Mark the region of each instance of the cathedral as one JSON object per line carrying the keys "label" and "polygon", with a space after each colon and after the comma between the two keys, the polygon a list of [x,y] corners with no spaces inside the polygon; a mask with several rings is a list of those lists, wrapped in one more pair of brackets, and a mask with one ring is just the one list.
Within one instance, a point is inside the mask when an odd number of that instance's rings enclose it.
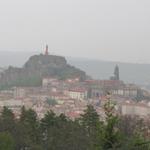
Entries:
{"label": "cathedral", "polygon": [[110,80],[120,80],[119,72],[119,68],[118,65],[116,65],[114,71],[114,76],[112,76],[111,75]]}

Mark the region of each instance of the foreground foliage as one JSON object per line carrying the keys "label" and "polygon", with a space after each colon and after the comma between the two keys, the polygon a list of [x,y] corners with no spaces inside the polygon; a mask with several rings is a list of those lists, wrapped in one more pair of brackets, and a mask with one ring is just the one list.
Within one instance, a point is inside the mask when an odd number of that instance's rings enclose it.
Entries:
{"label": "foreground foliage", "polygon": [[12,111],[5,107],[4,108],[0,117],[0,150],[150,150],[150,144],[147,132],[149,130],[149,126],[137,117],[133,118],[128,116],[120,117],[117,116],[114,111],[114,105],[109,101],[104,105],[105,115],[105,119],[97,114],[97,113],[93,106],[89,105],[81,117],[73,121],[68,118],[63,114],[57,116],[54,112],[50,111],[46,113],[44,119],[38,120],[36,112],[31,109],[27,110],[23,107],[21,111],[20,119],[16,119]]}

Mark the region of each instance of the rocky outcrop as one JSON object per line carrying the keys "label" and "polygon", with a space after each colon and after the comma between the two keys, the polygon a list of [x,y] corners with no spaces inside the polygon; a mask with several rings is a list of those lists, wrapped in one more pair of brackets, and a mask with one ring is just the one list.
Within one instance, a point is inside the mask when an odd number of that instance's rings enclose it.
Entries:
{"label": "rocky outcrop", "polygon": [[68,64],[67,63],[66,59],[64,57],[51,55],[33,55],[35,56],[31,56],[27,62],[26,62],[22,68],[18,68],[10,66],[10,67],[1,74],[0,79],[0,87],[22,86],[37,86],[41,85],[42,78],[47,76],[56,77],[63,80],[67,78],[70,78],[79,77],[81,81],[86,79],[86,75],[85,72],[78,69]]}

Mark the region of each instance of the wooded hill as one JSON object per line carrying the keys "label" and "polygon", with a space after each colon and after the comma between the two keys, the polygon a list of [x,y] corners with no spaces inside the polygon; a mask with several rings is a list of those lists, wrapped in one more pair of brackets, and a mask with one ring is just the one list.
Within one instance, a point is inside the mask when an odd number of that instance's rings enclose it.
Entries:
{"label": "wooded hill", "polygon": [[0,87],[3,88],[15,86],[40,86],[43,77],[54,77],[58,78],[62,80],[69,78],[73,78],[77,77],[81,80],[85,80],[86,78],[86,73],[68,64],[67,63],[66,59],[64,57],[52,55],[44,55],[40,54],[42,55],[37,55],[31,56],[27,62],[26,62],[22,68],[16,67],[11,66],[2,73],[0,79]]}

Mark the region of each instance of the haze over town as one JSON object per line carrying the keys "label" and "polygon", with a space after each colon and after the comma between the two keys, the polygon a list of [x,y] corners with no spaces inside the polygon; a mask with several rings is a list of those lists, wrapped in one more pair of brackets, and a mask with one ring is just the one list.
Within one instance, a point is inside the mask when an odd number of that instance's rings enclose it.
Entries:
{"label": "haze over town", "polygon": [[44,48],[45,44],[49,44],[50,51],[51,51],[55,54],[66,56],[82,57],[94,59],[141,63],[150,63],[149,57],[150,41],[149,43],[150,35],[150,1],[146,0],[128,0],[124,1],[116,0],[66,0],[28,0],[24,1],[16,0],[11,1],[7,0],[0,2],[0,16],[1,20],[0,37],[1,44],[0,47],[0,51],[35,51],[39,53]]}

